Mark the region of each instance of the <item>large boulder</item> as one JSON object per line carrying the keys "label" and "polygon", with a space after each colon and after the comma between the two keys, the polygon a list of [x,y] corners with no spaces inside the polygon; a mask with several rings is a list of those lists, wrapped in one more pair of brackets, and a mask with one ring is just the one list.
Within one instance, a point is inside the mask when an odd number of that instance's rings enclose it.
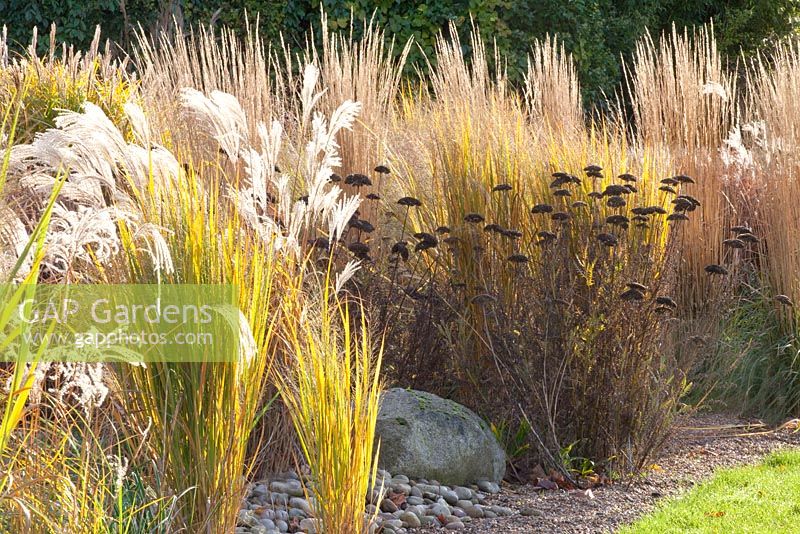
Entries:
{"label": "large boulder", "polygon": [[457,403],[426,392],[399,388],[394,388],[383,393],[375,432],[380,441],[379,467],[392,473],[438,481],[443,484],[454,485],[472,484],[480,480],[499,482],[504,476],[506,463],[505,454],[486,422],[469,409]]}

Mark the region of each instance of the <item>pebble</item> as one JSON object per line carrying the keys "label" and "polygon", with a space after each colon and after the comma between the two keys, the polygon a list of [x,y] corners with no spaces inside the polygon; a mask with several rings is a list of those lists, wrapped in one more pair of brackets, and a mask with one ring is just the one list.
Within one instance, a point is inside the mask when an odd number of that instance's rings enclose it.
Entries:
{"label": "pebble", "polygon": [[500,492],[500,488],[498,484],[490,481],[485,480],[477,481],[478,488],[482,491],[487,492],[485,493],[495,494]]}
{"label": "pebble", "polygon": [[542,512],[532,507],[525,507],[521,509],[520,510],[520,514],[524,516],[541,516]]}
{"label": "pebble", "polygon": [[[437,480],[411,479],[404,475],[393,475],[380,469],[365,505],[365,522],[373,518],[368,531],[373,534],[381,531],[394,534],[406,534],[406,529],[429,528],[442,528],[452,531],[459,531],[474,519],[513,515],[518,512],[510,508],[496,505],[488,506],[482,505],[488,494],[498,493],[501,489],[499,485],[490,481],[479,481],[476,485],[452,486],[442,485]],[[300,477],[293,470],[273,477],[267,482],[253,484],[239,514],[235,534],[277,534],[292,531],[318,534],[320,526],[319,521],[313,518],[312,505],[305,496],[304,485],[310,482],[308,476]],[[521,515],[534,516],[542,515],[539,510],[529,507],[519,511]],[[391,495],[405,495],[405,501],[386,498],[378,488]]]}

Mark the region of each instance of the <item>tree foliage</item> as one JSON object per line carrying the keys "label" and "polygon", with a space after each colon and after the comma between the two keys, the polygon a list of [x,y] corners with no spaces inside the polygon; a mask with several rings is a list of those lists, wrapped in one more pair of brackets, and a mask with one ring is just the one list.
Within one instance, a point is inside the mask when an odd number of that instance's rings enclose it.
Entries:
{"label": "tree foliage", "polygon": [[468,35],[473,20],[489,43],[494,42],[505,61],[512,81],[519,81],[525,70],[528,50],[535,39],[556,34],[576,60],[586,103],[598,102],[603,93],[613,93],[621,78],[621,61],[630,56],[637,40],[648,30],[656,36],[676,25],[678,29],[704,24],[713,20],[720,49],[731,56],[750,53],[769,42],[794,32],[800,12],[800,0],[523,0],[128,0],[0,0],[0,18],[9,28],[10,39],[24,45],[30,37],[31,27],[37,26],[42,37],[41,46],[46,47],[49,24],[54,21],[59,27],[59,38],[85,48],[90,41],[96,25],[101,23],[108,37],[125,43],[136,23],[147,28],[170,21],[173,16],[186,25],[212,22],[245,29],[245,15],[259,16],[259,31],[267,41],[276,42],[281,32],[290,46],[301,47],[312,28],[319,29],[321,8],[327,11],[330,29],[349,31],[351,19],[355,22],[353,32],[357,39],[365,23],[372,19],[387,29],[387,36],[402,44],[412,36],[417,44],[410,54],[407,72],[411,75],[433,57],[436,34],[448,31],[451,20],[461,35],[465,55],[470,55]]}

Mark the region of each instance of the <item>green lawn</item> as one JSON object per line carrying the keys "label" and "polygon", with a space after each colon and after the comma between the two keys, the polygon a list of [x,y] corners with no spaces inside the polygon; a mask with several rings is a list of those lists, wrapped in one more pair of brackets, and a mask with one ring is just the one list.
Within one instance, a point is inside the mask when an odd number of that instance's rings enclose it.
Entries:
{"label": "green lawn", "polygon": [[800,449],[774,452],[757,465],[721,470],[708,481],[677,498],[665,501],[654,511],[632,525],[620,530],[622,534],[681,533],[777,533],[800,532]]}

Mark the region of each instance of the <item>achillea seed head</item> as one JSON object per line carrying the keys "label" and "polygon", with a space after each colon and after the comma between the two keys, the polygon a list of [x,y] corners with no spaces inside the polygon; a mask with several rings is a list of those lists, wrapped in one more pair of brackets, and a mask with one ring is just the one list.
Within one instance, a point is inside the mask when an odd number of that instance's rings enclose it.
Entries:
{"label": "achillea seed head", "polygon": [[743,249],[746,245],[744,241],[740,239],[735,238],[733,239],[727,239],[723,241],[723,245],[730,248],[739,249]]}
{"label": "achillea seed head", "polygon": [[623,197],[619,196],[612,196],[608,199],[607,204],[608,206],[614,208],[624,207],[627,203]]}
{"label": "achillea seed head", "polygon": [[571,192],[569,190],[565,189],[559,189],[555,191],[554,190],[553,195],[557,197],[566,197],[571,196]]}
{"label": "achillea seed head", "polygon": [[435,233],[440,234],[447,234],[451,232],[450,228],[446,226],[440,226],[435,229]]}
{"label": "achillea seed head", "polygon": [[640,283],[636,282],[629,282],[625,284],[627,285],[626,286],[631,289],[635,289],[643,293],[649,291],[648,287]]}
{"label": "achillea seed head", "polygon": [[636,182],[639,180],[638,179],[635,175],[627,173],[619,174],[618,178],[626,182]]}
{"label": "achillea seed head", "polygon": [[601,179],[604,177],[603,176],[602,172],[598,171],[591,171],[586,173],[587,177],[594,179]]}
{"label": "achillea seed head", "polygon": [[537,204],[531,208],[531,214],[540,214],[549,213],[553,212],[553,207],[548,204]]}
{"label": "achillea seed head", "polygon": [[595,199],[599,199],[603,197],[603,192],[593,191],[587,194],[591,198]]}
{"label": "achillea seed head", "polygon": [[412,197],[402,197],[397,203],[404,206],[409,207],[414,207],[421,206],[422,203],[417,199]]}
{"label": "achillea seed head", "polygon": [[634,185],[629,183],[624,185],[630,192],[631,193],[638,193],[638,188]]}
{"label": "achillea seed head", "polygon": [[630,190],[622,185],[614,184],[610,184],[612,185],[607,186],[603,193],[604,196],[618,196],[628,194],[630,194]]}
{"label": "achillea seed head", "polygon": [[414,234],[415,238],[423,242],[432,243],[434,246],[438,244],[438,239],[433,235],[429,233],[425,232],[419,232]]}
{"label": "achillea seed head", "polygon": [[600,172],[603,170],[600,166],[593,164],[589,164],[582,170],[587,173],[592,172]]}
{"label": "achillea seed head", "polygon": [[642,215],[635,215],[632,219],[633,221],[640,222],[647,222],[648,220],[648,218],[646,216]]}
{"label": "achillea seed head", "polygon": [[649,210],[650,214],[659,214],[663,215],[668,213],[666,209],[665,209],[660,206],[651,206],[647,208]]}
{"label": "achillea seed head", "polygon": [[565,212],[556,212],[551,215],[551,219],[558,222],[564,222],[568,220],[569,218],[569,214]]}
{"label": "achillea seed head", "polygon": [[351,185],[355,187],[369,186],[373,185],[369,177],[363,174],[354,173],[356,174],[351,174],[346,177],[344,183],[347,185]]}
{"label": "achillea seed head", "polygon": [[657,306],[654,311],[659,314],[664,314],[668,313],[672,311],[672,308],[667,306]]}
{"label": "achillea seed head", "polygon": [[495,223],[491,223],[484,226],[484,230],[485,232],[489,232],[502,233],[504,230],[501,226]]}
{"label": "achillea seed head", "polygon": [[501,232],[501,234],[505,237],[512,239],[517,239],[521,238],[523,235],[522,231],[512,229],[508,229]]}
{"label": "achillea seed head", "polygon": [[571,204],[571,208],[572,207],[576,209],[581,208],[587,208],[588,206],[587,202],[581,201],[576,201]]}
{"label": "achillea seed head", "polygon": [[675,182],[689,184],[694,184],[695,182],[692,178],[686,175],[680,174],[678,175],[672,177],[672,178]]}
{"label": "achillea seed head", "polygon": [[731,231],[738,234],[747,233],[752,233],[752,229],[748,226],[744,225],[739,225],[731,227]]}
{"label": "achillea seed head", "polygon": [[661,180],[660,179],[660,183],[664,185],[670,186],[674,186],[678,185],[678,181],[672,178],[666,178]]}
{"label": "achillea seed head", "polygon": [[757,243],[760,241],[759,238],[751,233],[742,233],[737,236],[739,240],[741,240],[748,243]]}
{"label": "achillea seed head", "polygon": [[688,221],[689,217],[683,213],[675,212],[677,213],[670,214],[667,218],[668,221]]}
{"label": "achillea seed head", "polygon": [[613,225],[617,225],[621,226],[629,223],[629,219],[623,215],[619,214],[617,215],[613,215],[606,218],[606,223]]}
{"label": "achillea seed head", "polygon": [[620,297],[622,300],[631,302],[632,301],[640,301],[644,299],[644,294],[639,290],[634,288],[630,288],[621,294]]}
{"label": "achillea seed head", "polygon": [[383,165],[379,165],[374,168],[374,172],[381,174],[390,174],[390,170],[387,166]]}
{"label": "achillea seed head", "polygon": [[675,207],[675,211],[680,212],[694,210],[695,206],[692,202],[684,198],[677,198],[672,201]]}
{"label": "achillea seed head", "polygon": [[509,184],[505,183],[501,183],[494,186],[492,189],[493,192],[500,192],[509,191],[513,189],[513,187]]}
{"label": "achillea seed head", "polygon": [[381,199],[380,195],[379,195],[375,193],[368,193],[370,194],[366,195],[366,198],[370,200],[379,200]]}
{"label": "achillea seed head", "polygon": [[342,180],[342,177],[339,175],[335,173],[332,173],[329,178],[329,181],[334,183],[343,181]]}
{"label": "achillea seed head", "polygon": [[360,242],[353,242],[346,247],[357,257],[361,259],[368,259],[368,255],[370,251],[370,247],[364,243]]}
{"label": "achillea seed head", "polygon": [[564,175],[565,176],[560,176],[556,178],[551,182],[549,187],[552,188],[559,188],[565,184],[569,182],[569,180],[568,176]]}
{"label": "achillea seed head", "polygon": [[664,186],[659,187],[659,190],[673,194],[677,194],[677,191],[673,188],[667,185],[662,185]]}
{"label": "achillea seed head", "polygon": [[409,252],[407,244],[405,241],[399,241],[393,245],[391,250],[391,254],[395,254],[402,258],[403,261],[408,261],[409,256]]}
{"label": "achillea seed head", "polygon": [[485,220],[483,216],[479,214],[475,213],[469,213],[464,216],[464,220],[465,222],[475,224],[483,222]]}
{"label": "achillea seed head", "polygon": [[716,275],[726,275],[730,272],[724,267],[716,264],[711,264],[705,267],[705,271],[709,274]]}
{"label": "achillea seed head", "polygon": [[597,235],[597,239],[605,246],[612,247],[618,245],[618,238],[614,234],[606,233],[601,233]]}
{"label": "achillea seed head", "polygon": [[366,233],[370,233],[375,230],[374,226],[368,221],[359,219],[355,221],[355,222],[351,221],[351,226],[356,229]]}
{"label": "achillea seed head", "polygon": [[539,238],[543,240],[550,241],[554,240],[558,237],[557,236],[556,234],[548,231],[541,231],[536,234]]}
{"label": "achillea seed head", "polygon": [[673,298],[669,296],[660,296],[656,297],[655,302],[659,305],[671,308],[677,308],[677,304]]}
{"label": "achillea seed head", "polygon": [[512,254],[506,259],[510,262],[515,263],[525,263],[529,261],[529,260],[528,256],[521,254]]}

